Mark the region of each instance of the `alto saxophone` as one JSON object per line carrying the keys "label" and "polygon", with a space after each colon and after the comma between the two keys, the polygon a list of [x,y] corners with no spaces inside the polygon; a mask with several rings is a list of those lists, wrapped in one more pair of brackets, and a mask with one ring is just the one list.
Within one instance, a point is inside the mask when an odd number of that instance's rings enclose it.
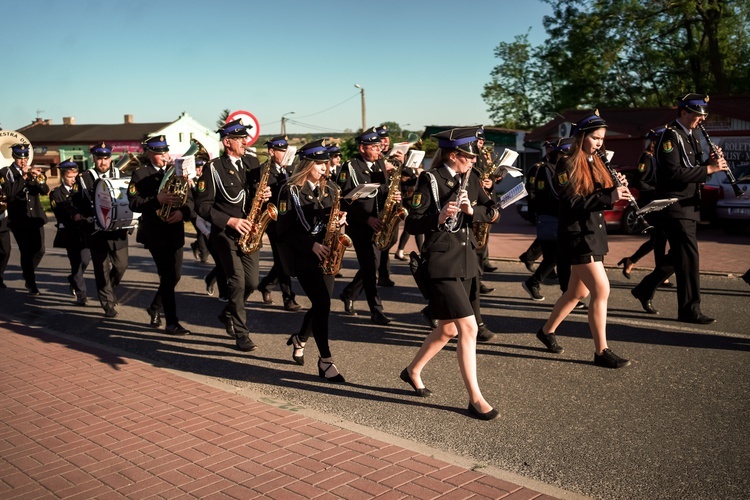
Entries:
{"label": "alto saxophone", "polygon": [[[486,222],[473,222],[473,228],[474,234],[477,241],[477,250],[482,251],[487,245],[490,232],[491,224]],[[495,161],[494,149],[491,147],[485,147],[482,152],[485,159],[485,167],[480,173],[480,185],[483,185],[484,181],[489,178],[495,169],[494,165]]]}
{"label": "alto saxophone", "polygon": [[319,263],[324,275],[334,275],[339,272],[346,249],[352,246],[352,239],[347,235],[341,233],[339,221],[340,195],[340,190],[335,185],[335,192],[324,239],[322,244],[328,247],[330,251],[327,257]]}
{"label": "alto saxophone", "polygon": [[245,254],[251,254],[259,250],[262,242],[262,238],[268,224],[272,220],[276,221],[278,216],[278,211],[276,207],[273,203],[268,203],[265,210],[262,209],[263,201],[263,193],[267,185],[270,174],[272,163],[270,159],[266,164],[262,173],[250,211],[246,219],[253,225],[249,233],[242,234],[237,240],[238,248]]}
{"label": "alto saxophone", "polygon": [[159,190],[160,193],[166,193],[176,195],[180,197],[178,203],[174,204],[169,204],[165,203],[157,210],[157,214],[162,221],[167,221],[171,216],[174,209],[181,207],[187,202],[189,186],[188,180],[183,177],[175,175],[175,170],[172,166],[166,173]]}
{"label": "alto saxophone", "polygon": [[381,225],[381,229],[373,234],[373,242],[378,250],[384,250],[388,247],[399,221],[403,220],[407,217],[408,212],[401,203],[396,201],[395,198],[400,189],[401,177],[403,163],[393,159],[389,160],[395,167],[389,178],[389,188],[388,193],[383,210],[379,213],[379,218]]}

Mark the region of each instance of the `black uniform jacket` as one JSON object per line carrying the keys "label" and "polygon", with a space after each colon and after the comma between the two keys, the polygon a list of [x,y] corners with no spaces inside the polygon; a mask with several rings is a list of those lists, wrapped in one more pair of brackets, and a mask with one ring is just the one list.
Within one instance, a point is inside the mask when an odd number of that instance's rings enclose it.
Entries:
{"label": "black uniform jacket", "polygon": [[535,172],[533,192],[534,192],[534,212],[537,216],[542,215],[549,215],[557,217],[559,213],[559,198],[555,182],[555,175],[554,166],[548,163],[541,163]]}
{"label": "black uniform jacket", "polygon": [[656,168],[654,156],[648,152],[644,152],[639,159],[637,168],[636,187],[639,193],[639,205],[644,206],[655,199],[656,179]]}
{"label": "black uniform jacket", "polygon": [[[421,250],[423,263],[426,267],[427,276],[432,279],[457,278],[472,278],[479,275],[479,262],[476,255],[477,242],[472,229],[473,222],[490,222],[497,213],[494,204],[481,186],[477,176],[470,173],[467,188],[469,198],[472,202],[474,212],[472,216],[463,213],[459,218],[460,222],[457,232],[451,232],[445,227],[438,224],[439,214],[442,206],[456,199],[456,194],[460,186],[458,182],[451,174],[445,165],[421,173],[404,228],[411,234],[425,234],[425,241]],[[430,176],[434,177],[437,190],[438,200],[433,197]]]}
{"label": "black uniform jacket", "polygon": [[4,179],[5,191],[7,198],[8,209],[9,227],[33,226],[40,227],[49,222],[38,195],[47,195],[50,190],[46,183],[39,183],[34,179],[30,179],[22,174],[15,164],[0,170],[0,176]]}
{"label": "black uniform jacket", "polygon": [[0,209],[0,228],[0,232],[6,232],[10,230],[8,224],[9,220],[7,208],[7,202],[9,197],[10,185],[9,181],[4,177],[7,175],[8,167],[3,167],[5,168],[0,168],[0,196],[4,196],[6,207],[3,211],[1,206]]}
{"label": "black uniform jacket", "polygon": [[[271,167],[270,174],[268,180],[268,185],[271,190],[271,197],[266,204],[271,203],[277,204],[282,187],[286,184],[288,172],[285,174],[286,169],[285,169],[274,164]],[[261,167],[257,175],[254,172],[251,179],[255,182],[259,182],[261,173],[267,166],[268,162],[265,162]],[[276,234],[276,223],[272,220],[267,227],[266,232],[272,235]]]}
{"label": "black uniform jacket", "polygon": [[529,210],[531,214],[536,214],[536,199],[537,177],[541,169],[548,165],[554,172],[554,166],[550,165],[546,162],[542,161],[531,166],[528,171],[525,179],[526,183],[525,186],[528,194],[527,201]]}
{"label": "black uniform jacket", "polygon": [[136,236],[136,241],[143,244],[147,248],[167,248],[175,250],[184,246],[184,221],[189,221],[194,205],[192,193],[189,188],[186,204],[172,209],[181,211],[183,216],[183,222],[169,224],[161,219],[157,214],[162,205],[157,199],[160,184],[166,172],[166,168],[161,171],[149,163],[139,168],[133,173],[128,190],[129,205],[132,211],[142,213]]}
{"label": "black uniform jacket", "polygon": [[655,151],[657,167],[657,182],[656,197],[661,198],[678,198],[677,202],[665,208],[663,212],[664,216],[680,219],[700,220],[700,184],[707,180],[707,168],[705,163],[701,164],[703,155],[696,131],[693,131],[694,142],[676,121],[669,125],[660,138]]}
{"label": "black uniform jacket", "polygon": [[227,154],[214,159],[205,166],[197,187],[198,195],[196,202],[196,211],[198,215],[210,223],[212,235],[226,230],[227,236],[236,240],[240,235],[227,225],[230,218],[245,218],[250,210],[260,176],[260,166],[256,157],[248,155],[242,157],[242,170],[233,163]]}
{"label": "black uniform jacket", "polygon": [[573,258],[591,255],[605,255],[608,251],[606,227],[603,211],[612,208],[611,195],[615,188],[604,188],[596,184],[593,193],[585,196],[574,193],[570,182],[570,173],[567,162],[567,156],[562,156],[556,165],[555,188],[559,196],[560,209],[559,213],[558,236],[559,249],[562,255]]}
{"label": "black uniform jacket", "polygon": [[77,212],[73,204],[73,197],[79,190],[77,182],[70,190],[62,185],[52,190],[49,196],[51,206],[57,222],[57,232],[54,239],[53,246],[59,248],[82,249],[84,246],[79,224],[72,219]]}
{"label": "black uniform jacket", "polygon": [[[360,155],[355,155],[346,163],[342,165],[337,180],[342,193],[342,210],[347,211],[347,221],[350,226],[356,226],[362,228],[361,224],[367,224],[368,217],[378,217],[378,211],[382,208],[388,193],[388,178],[385,172],[385,165],[384,160],[380,159],[373,163],[371,173],[367,168],[366,163]],[[370,198],[360,198],[353,202],[343,199],[347,194],[360,184],[380,183],[377,194]]]}
{"label": "black uniform jacket", "polygon": [[128,229],[121,229],[114,231],[98,231],[98,225],[93,222],[96,217],[94,206],[94,195],[95,183],[99,178],[99,174],[93,169],[89,169],[79,175],[77,181],[78,189],[73,195],[72,201],[75,208],[80,215],[86,220],[80,222],[80,229],[87,246],[91,246],[94,241],[106,244],[115,250],[123,248],[128,245]]}
{"label": "black uniform jacket", "polygon": [[285,272],[291,276],[296,276],[299,270],[312,270],[318,268],[321,263],[312,250],[314,243],[323,243],[334,198],[338,189],[337,185],[327,182],[325,191],[316,197],[309,183],[305,182],[302,186],[292,185],[286,185],[282,188],[278,201],[279,216],[277,222],[277,232],[279,239],[279,249]]}

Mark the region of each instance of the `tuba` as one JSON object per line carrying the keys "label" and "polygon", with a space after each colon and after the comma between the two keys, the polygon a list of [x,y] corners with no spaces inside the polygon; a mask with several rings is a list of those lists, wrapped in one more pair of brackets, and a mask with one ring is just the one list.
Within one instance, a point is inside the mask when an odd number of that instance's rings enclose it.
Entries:
{"label": "tuba", "polygon": [[322,244],[328,247],[330,251],[328,256],[320,263],[320,267],[325,275],[334,275],[338,273],[342,264],[344,253],[346,249],[352,246],[352,239],[347,235],[341,233],[341,227],[339,223],[340,203],[340,190],[334,183],[335,192],[324,239]]}
{"label": "tuba", "polygon": [[[486,145],[482,148],[482,153],[485,159],[484,165],[484,169],[479,171],[480,183],[481,184],[492,175],[495,169],[495,164],[498,158],[497,154],[494,150],[494,145],[490,143]],[[476,250],[481,251],[487,246],[491,226],[491,223],[483,222],[475,222],[473,226],[474,235],[477,242]]]}
{"label": "tuba", "polygon": [[262,209],[263,201],[263,192],[267,186],[273,161],[269,161],[264,165],[260,181],[257,188],[247,220],[252,224],[252,228],[250,232],[242,235],[237,239],[238,248],[245,254],[252,254],[260,249],[262,238],[268,224],[272,220],[277,220],[278,215],[278,211],[276,207],[273,203],[268,203],[265,210]]}
{"label": "tuba", "polygon": [[118,170],[123,175],[135,170],[143,165],[146,162],[142,156],[137,156],[132,153],[128,152],[121,156],[118,160],[114,166],[114,168]]}
{"label": "tuba", "polygon": [[[174,209],[183,206],[187,201],[190,185],[185,172],[180,176],[175,174],[176,170],[173,164],[167,171],[159,187],[159,193],[165,192],[171,194],[179,196],[179,202],[175,204],[164,204],[157,210],[157,214],[162,220],[167,221],[171,216]],[[210,156],[204,147],[197,140],[193,139],[189,148],[181,157],[201,157],[210,159]]]}
{"label": "tuba", "polygon": [[[397,167],[390,173],[388,194],[382,210],[379,215],[379,219],[381,224],[381,229],[373,234],[373,242],[378,250],[384,250],[388,247],[399,222],[405,219],[408,215],[408,210],[399,202],[395,202],[395,196],[400,190],[401,179],[403,167],[403,163],[392,159],[386,159]],[[417,143],[419,139],[418,134],[410,133],[407,141],[409,145],[413,145]]]}

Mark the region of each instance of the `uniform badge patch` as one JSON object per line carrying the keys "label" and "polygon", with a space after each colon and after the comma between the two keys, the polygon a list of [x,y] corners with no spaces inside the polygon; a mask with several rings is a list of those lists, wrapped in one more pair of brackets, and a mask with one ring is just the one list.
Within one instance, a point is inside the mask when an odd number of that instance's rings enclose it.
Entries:
{"label": "uniform badge patch", "polygon": [[451,188],[455,186],[455,182],[453,180],[449,180],[446,182],[447,186]]}
{"label": "uniform badge patch", "polygon": [[640,172],[644,172],[645,170],[645,163],[640,163],[638,166],[638,171]]}
{"label": "uniform badge patch", "polygon": [[533,176],[531,177],[530,178],[530,184],[533,185],[535,184],[536,180],[534,176]]}
{"label": "uniform badge patch", "polygon": [[201,193],[205,191],[205,180],[199,180],[199,182],[197,184],[197,191]]}
{"label": "uniform badge patch", "polygon": [[663,142],[662,148],[665,153],[670,153],[674,150],[671,140],[667,140]]}
{"label": "uniform badge patch", "polygon": [[132,183],[129,185],[128,192],[129,195],[136,195],[137,193],[137,189],[135,184],[133,183]]}
{"label": "uniform badge patch", "polygon": [[347,176],[346,172],[342,170],[340,173],[339,178],[339,182],[342,183],[346,182]]}
{"label": "uniform badge patch", "polygon": [[282,215],[286,214],[287,210],[287,202],[286,200],[282,200],[279,204],[279,213]]}
{"label": "uniform badge patch", "polygon": [[50,202],[50,204],[53,209],[55,208],[57,203],[56,202],[54,199],[51,199]]}
{"label": "uniform badge patch", "polygon": [[537,189],[540,190],[544,190],[545,186],[545,181],[543,180],[539,180],[537,183]]}
{"label": "uniform badge patch", "polygon": [[558,174],[557,178],[558,182],[561,186],[564,186],[568,184],[569,180],[567,172],[563,172],[559,174]]}
{"label": "uniform badge patch", "polygon": [[422,198],[422,194],[420,193],[415,193],[412,198],[412,207],[417,208],[421,206]]}

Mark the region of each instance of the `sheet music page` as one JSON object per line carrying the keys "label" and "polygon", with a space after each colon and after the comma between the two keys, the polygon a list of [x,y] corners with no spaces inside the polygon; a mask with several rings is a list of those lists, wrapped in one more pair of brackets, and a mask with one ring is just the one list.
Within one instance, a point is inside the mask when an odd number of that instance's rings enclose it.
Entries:
{"label": "sheet music page", "polygon": [[410,150],[407,158],[404,164],[404,168],[408,168],[415,169],[419,167],[423,160],[425,156],[425,151]]}
{"label": "sheet music page", "polygon": [[529,195],[525,188],[525,184],[521,182],[500,197],[500,206],[503,210],[508,206]]}
{"label": "sheet music page", "polygon": [[188,178],[192,178],[196,176],[196,168],[195,157],[191,155],[175,159],[175,176],[183,176],[183,178],[186,174]]}
{"label": "sheet music page", "polygon": [[348,200],[355,201],[361,198],[365,198],[374,196],[377,192],[380,184],[376,183],[368,183],[364,184],[361,184],[348,193],[344,198]]}
{"label": "sheet music page", "polygon": [[282,167],[289,167],[293,163],[297,150],[297,146],[288,146],[288,147],[282,159],[281,164]]}

